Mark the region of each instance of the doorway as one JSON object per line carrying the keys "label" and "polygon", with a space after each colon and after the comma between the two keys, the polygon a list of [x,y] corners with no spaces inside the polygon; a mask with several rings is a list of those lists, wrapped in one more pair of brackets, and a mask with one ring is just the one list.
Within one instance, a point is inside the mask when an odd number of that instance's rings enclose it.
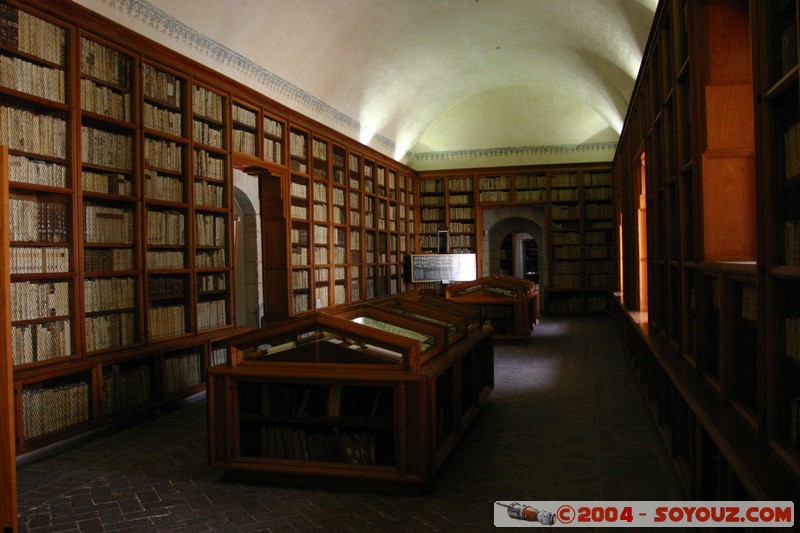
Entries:
{"label": "doorway", "polygon": [[261,232],[258,207],[258,178],[234,168],[234,213],[236,217],[234,228],[235,262],[236,326],[259,327],[263,312],[261,266]]}
{"label": "doorway", "polygon": [[546,256],[538,252],[546,247],[544,230],[545,216],[544,208],[518,207],[504,207],[483,209],[483,231],[481,276],[486,276],[503,273],[517,277],[530,279],[535,276],[537,280],[546,280],[547,265]]}

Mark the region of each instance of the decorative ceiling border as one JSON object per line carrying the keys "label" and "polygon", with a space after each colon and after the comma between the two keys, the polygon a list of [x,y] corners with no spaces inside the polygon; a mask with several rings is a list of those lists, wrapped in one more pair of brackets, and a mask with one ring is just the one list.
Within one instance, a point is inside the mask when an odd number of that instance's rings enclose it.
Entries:
{"label": "decorative ceiling border", "polygon": [[618,142],[614,141],[589,143],[557,145],[523,146],[517,147],[483,148],[461,150],[428,152],[420,152],[413,155],[413,161],[434,161],[464,159],[490,158],[514,156],[535,156],[570,153],[601,152],[612,152],[616,150]]}
{"label": "decorative ceiling border", "polygon": [[[275,92],[292,100],[315,113],[325,117],[334,124],[359,134],[362,128],[361,123],[356,120],[266,69],[244,56],[210,38],[171,16],[145,0],[97,0],[112,8],[125,13],[132,18],[141,20],[145,25],[162,33],[168,37],[179,41],[223,64],[233,68],[246,76],[263,84]],[[388,149],[393,153],[396,148],[396,143],[383,135],[376,134],[372,141]]]}

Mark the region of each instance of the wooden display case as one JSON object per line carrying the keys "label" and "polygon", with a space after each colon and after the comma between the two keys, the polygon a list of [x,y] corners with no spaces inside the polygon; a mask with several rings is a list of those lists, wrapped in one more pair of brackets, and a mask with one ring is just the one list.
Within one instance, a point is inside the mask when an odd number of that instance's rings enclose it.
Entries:
{"label": "wooden display case", "polygon": [[504,275],[484,277],[468,282],[451,285],[445,289],[445,298],[460,303],[464,303],[479,307],[484,323],[494,327],[494,337],[496,342],[509,341],[524,341],[528,339],[539,319],[539,293],[531,281]]}
{"label": "wooden display case", "polygon": [[[494,380],[491,327],[467,328],[467,318],[472,312],[446,315],[459,335],[452,335],[432,306],[393,296],[368,304],[353,304],[342,309],[311,313],[236,337],[230,343],[229,363],[209,368],[209,436],[210,464],[233,475],[271,483],[278,480],[327,484],[346,482],[392,489],[415,490],[428,485],[492,391]],[[401,308],[414,309],[417,316],[392,310]]]}

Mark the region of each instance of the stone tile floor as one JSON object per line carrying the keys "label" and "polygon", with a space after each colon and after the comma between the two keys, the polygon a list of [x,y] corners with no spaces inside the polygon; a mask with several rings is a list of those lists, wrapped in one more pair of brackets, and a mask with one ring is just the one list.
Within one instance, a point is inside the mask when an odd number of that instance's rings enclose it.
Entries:
{"label": "stone tile floor", "polygon": [[468,433],[444,465],[431,492],[421,495],[391,494],[340,489],[318,489],[229,483],[207,465],[206,404],[204,400],[46,457],[21,464],[18,468],[20,527],[22,532],[270,532],[341,531],[346,532],[494,531],[495,501],[622,500],[683,500],[681,489],[625,358],[615,330],[607,317],[545,317],[528,344],[496,347],[496,389]]}

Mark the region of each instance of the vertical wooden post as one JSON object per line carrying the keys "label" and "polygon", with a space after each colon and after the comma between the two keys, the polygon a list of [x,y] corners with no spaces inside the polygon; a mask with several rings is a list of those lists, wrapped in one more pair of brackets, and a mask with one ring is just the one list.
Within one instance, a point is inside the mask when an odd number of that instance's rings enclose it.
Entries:
{"label": "vertical wooden post", "polygon": [[14,410],[13,387],[13,370],[11,336],[10,273],[10,251],[8,151],[6,146],[0,146],[0,289],[1,293],[0,298],[4,303],[0,307],[0,388],[0,525],[4,531],[18,531],[18,522]]}

